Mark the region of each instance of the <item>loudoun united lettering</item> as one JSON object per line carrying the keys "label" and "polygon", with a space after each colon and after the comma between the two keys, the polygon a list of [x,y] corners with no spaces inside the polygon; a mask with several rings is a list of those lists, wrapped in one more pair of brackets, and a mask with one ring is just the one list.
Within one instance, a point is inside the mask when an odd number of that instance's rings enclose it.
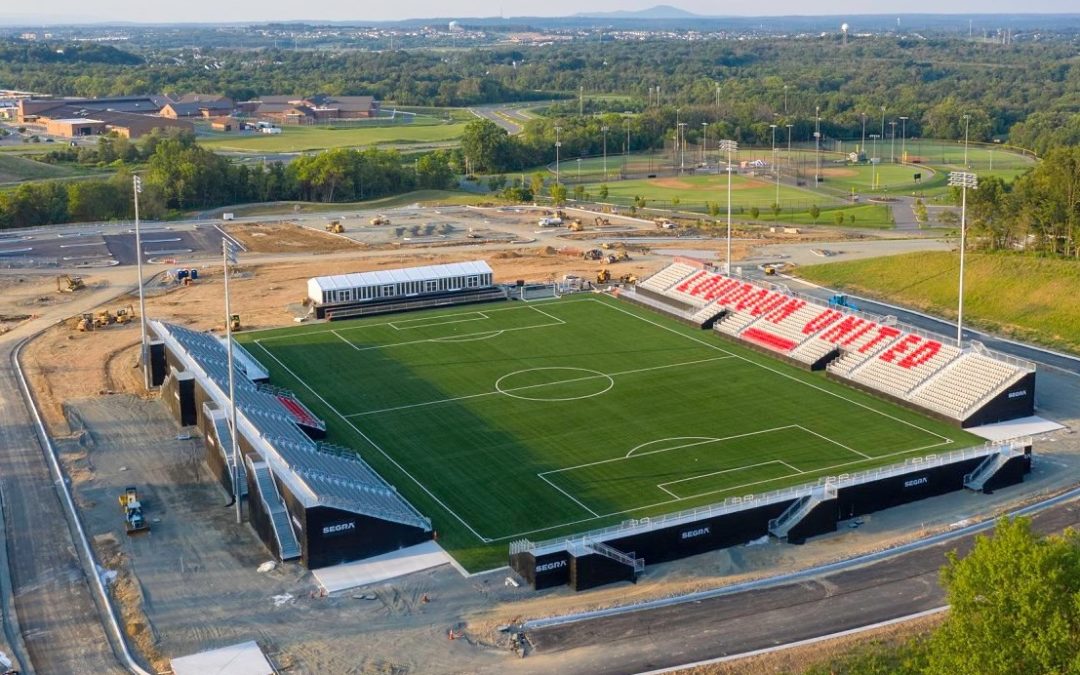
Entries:
{"label": "loudoun united lettering", "polygon": [[538,565],[536,568],[535,572],[540,573],[562,568],[567,566],[567,560],[558,560]]}

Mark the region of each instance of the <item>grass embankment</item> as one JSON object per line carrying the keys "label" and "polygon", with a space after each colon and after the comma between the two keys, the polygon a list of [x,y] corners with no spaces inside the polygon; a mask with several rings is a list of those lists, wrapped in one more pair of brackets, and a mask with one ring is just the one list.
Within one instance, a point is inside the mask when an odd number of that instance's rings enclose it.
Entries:
{"label": "grass embankment", "polygon": [[[965,282],[965,321],[980,328],[1020,339],[1080,353],[1080,307],[1075,300],[1080,294],[1080,266],[1075,261],[1032,257],[1018,254],[970,254],[966,259]],[[814,282],[952,318],[956,317],[959,257],[957,252],[921,252],[882,258],[799,267],[798,275]]]}
{"label": "grass embankment", "polygon": [[407,122],[393,122],[381,120],[337,126],[284,126],[281,133],[272,135],[252,132],[225,134],[200,137],[199,142],[209,148],[222,151],[259,153],[315,151],[336,148],[364,147],[374,145],[407,144],[451,141],[459,139],[466,125],[462,120],[449,123],[442,120],[419,117]]}
{"label": "grass embankment", "polygon": [[49,164],[13,154],[0,154],[0,184],[47,179],[64,178],[88,175],[90,172],[82,168]]}
{"label": "grass embankment", "polygon": [[420,190],[399,195],[358,202],[324,203],[302,202],[280,202],[224,207],[221,210],[233,213],[237,217],[249,217],[298,213],[336,213],[360,210],[373,210],[395,208],[413,204],[430,205],[459,205],[474,204],[481,201],[498,201],[493,198],[487,198],[471,193],[442,190]]}

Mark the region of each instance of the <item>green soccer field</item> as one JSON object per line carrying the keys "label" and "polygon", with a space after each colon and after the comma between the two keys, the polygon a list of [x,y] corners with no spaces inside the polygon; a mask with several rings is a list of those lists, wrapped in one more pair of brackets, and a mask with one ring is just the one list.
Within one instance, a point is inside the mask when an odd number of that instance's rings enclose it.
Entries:
{"label": "green soccer field", "polygon": [[781,488],[955,448],[981,444],[980,438],[725,342],[708,331],[695,330],[608,297],[578,296],[555,301],[474,306],[243,334],[238,338],[269,368],[274,384],[289,387],[328,423],[330,441],[353,448],[434,522],[441,543],[471,572],[505,564],[509,541],[525,537],[535,541]]}

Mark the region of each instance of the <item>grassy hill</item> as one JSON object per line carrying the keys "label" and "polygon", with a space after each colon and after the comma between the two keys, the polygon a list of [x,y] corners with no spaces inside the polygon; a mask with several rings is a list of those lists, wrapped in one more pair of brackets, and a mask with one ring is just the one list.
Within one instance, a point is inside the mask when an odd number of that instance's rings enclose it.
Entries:
{"label": "grassy hill", "polygon": [[0,153],[0,183],[9,183],[54,178],[63,178],[82,175],[87,175],[87,171],[77,168],[49,164],[13,154],[5,153]]}
{"label": "grassy hill", "polygon": [[[970,254],[966,262],[965,285],[965,320],[975,326],[1028,341],[1080,352],[1080,305],[1075,300],[1080,294],[1080,266],[1074,261],[1009,254]],[[957,252],[921,252],[891,257],[800,267],[797,274],[811,281],[953,318],[956,314],[959,257]]]}

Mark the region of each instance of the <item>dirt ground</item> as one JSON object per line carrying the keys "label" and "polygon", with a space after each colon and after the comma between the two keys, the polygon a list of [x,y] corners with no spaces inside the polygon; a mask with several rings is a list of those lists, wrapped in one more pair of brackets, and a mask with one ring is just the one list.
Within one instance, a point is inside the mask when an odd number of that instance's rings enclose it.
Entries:
{"label": "dirt ground", "polygon": [[[872,515],[857,529],[845,529],[797,548],[774,542],[713,552],[679,562],[650,566],[636,585],[621,584],[577,595],[566,588],[538,592],[504,585],[506,569],[466,579],[447,566],[363,590],[327,598],[317,597],[312,575],[290,563],[266,574],[255,569],[270,557],[249,526],[237,527],[222,490],[208,475],[200,439],[177,440],[177,427],[155,396],[144,393],[136,364],[139,329],[137,322],[81,334],[61,322],[30,343],[23,358],[52,434],[57,438],[89,533],[104,567],[119,571],[114,591],[133,642],[157,670],[167,658],[254,638],[290,673],[588,672],[590,655],[568,655],[561,662],[538,655],[519,662],[511,657],[499,627],[522,620],[670,596],[794,570],[874,550],[948,528],[959,521],[989,515],[1026,496],[1053,492],[1080,479],[1079,443],[1067,430],[1038,441],[1036,470],[1024,485],[987,496],[958,493]],[[331,255],[282,259],[296,241],[327,238],[319,232],[253,227],[245,235],[266,258],[245,263],[230,281],[234,308],[248,329],[288,324],[306,311],[300,303],[309,276],[485,258],[494,269],[497,281],[540,280],[572,273],[591,278],[598,264],[532,246],[483,251],[454,249],[343,253],[336,243]],[[158,279],[147,288],[147,315],[203,329],[221,330],[224,314],[220,267],[200,266],[200,282],[186,287]],[[0,275],[0,314],[32,313],[34,307],[70,301],[72,295],[49,290],[49,276],[18,278]],[[1080,420],[1080,386],[1072,376],[1043,376],[1040,399],[1056,401],[1049,412],[1074,424]],[[152,533],[132,539],[124,535],[115,496],[129,483],[142,490]],[[788,660],[754,662],[713,672],[775,672],[809,662],[795,655]],[[650,272],[663,265],[665,257],[648,255],[612,267],[613,274]],[[808,647],[806,658],[828,657],[846,644]],[[86,279],[98,287],[116,282],[104,274]],[[451,628],[464,630],[464,639],[447,640]],[[112,307],[138,302],[130,297],[110,303]],[[672,242],[697,248],[702,242]]]}

